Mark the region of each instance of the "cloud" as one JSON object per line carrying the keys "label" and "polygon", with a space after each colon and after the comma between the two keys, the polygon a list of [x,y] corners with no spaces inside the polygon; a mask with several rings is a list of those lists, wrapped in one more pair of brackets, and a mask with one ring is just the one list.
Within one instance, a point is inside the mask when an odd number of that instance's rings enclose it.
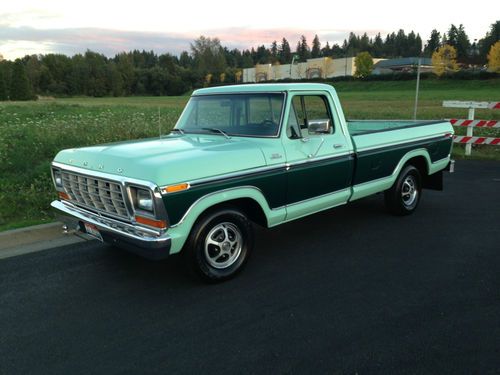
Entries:
{"label": "cloud", "polygon": [[[0,52],[7,58],[12,59],[35,53],[60,53],[71,55],[84,52],[88,49],[109,56],[113,56],[118,53],[135,49],[142,50],[152,50],[158,53],[168,52],[177,55],[190,48],[190,43],[201,35],[220,38],[223,47],[245,49],[264,45],[268,46],[276,39],[279,44],[283,37],[287,38],[292,48],[294,48],[301,35],[305,35],[310,45],[315,34],[317,33],[324,46],[327,40],[331,43],[341,43],[343,39],[347,37],[349,32],[345,30],[329,30],[313,32],[307,30],[288,28],[258,29],[239,27],[212,29],[198,32],[181,33],[146,32],[118,30],[99,28],[85,28],[41,29],[26,26],[20,27],[14,27],[0,24]],[[378,30],[369,33],[370,36],[375,35]]]}
{"label": "cloud", "polygon": [[[20,27],[0,26],[0,54],[2,49],[1,45],[6,44],[24,43],[29,42],[50,45],[51,52],[71,55],[84,52],[88,49],[110,56],[120,52],[136,49],[154,50],[161,53],[168,52],[177,54],[189,48],[192,37],[181,35],[152,32],[145,32],[125,31],[95,28],[51,29],[37,29],[29,27]],[[18,57],[23,55],[21,50]],[[45,48],[41,52],[47,52]]]}

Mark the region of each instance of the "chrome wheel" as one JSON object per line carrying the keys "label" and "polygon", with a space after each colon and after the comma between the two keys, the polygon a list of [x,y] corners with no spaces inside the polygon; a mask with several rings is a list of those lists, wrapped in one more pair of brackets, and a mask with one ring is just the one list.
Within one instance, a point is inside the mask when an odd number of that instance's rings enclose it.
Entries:
{"label": "chrome wheel", "polygon": [[204,247],[204,254],[209,265],[218,269],[224,269],[234,264],[241,254],[243,238],[240,229],[232,223],[228,222],[225,222],[218,224],[210,230],[206,237]]}
{"label": "chrome wheel", "polygon": [[408,207],[412,206],[415,201],[416,201],[418,193],[417,187],[417,183],[415,177],[412,175],[408,175],[404,180],[402,186],[401,192],[403,203],[404,205]]}

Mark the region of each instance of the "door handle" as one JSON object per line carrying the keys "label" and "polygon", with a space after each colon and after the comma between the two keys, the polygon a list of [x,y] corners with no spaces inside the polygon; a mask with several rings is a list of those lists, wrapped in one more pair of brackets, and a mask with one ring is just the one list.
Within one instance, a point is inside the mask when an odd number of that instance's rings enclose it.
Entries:
{"label": "door handle", "polygon": [[344,147],[344,145],[340,144],[335,144],[332,146],[336,149]]}

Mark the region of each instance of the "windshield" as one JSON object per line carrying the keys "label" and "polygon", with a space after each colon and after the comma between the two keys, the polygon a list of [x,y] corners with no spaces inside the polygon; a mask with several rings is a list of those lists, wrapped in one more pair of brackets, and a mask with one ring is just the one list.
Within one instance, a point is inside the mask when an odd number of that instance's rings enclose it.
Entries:
{"label": "windshield", "polygon": [[281,115],[284,99],[284,94],[272,93],[264,93],[262,94],[240,94],[195,96],[190,99],[175,128],[181,130],[185,133],[210,133],[231,136],[269,137],[278,135]]}

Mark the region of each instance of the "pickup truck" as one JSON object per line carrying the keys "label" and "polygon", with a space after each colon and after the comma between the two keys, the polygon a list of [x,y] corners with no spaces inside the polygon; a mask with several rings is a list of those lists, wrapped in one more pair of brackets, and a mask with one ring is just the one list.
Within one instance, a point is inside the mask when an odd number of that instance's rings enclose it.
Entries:
{"label": "pickup truck", "polygon": [[336,91],[329,84],[252,84],[200,89],[194,92],[170,134],[157,138],[64,150],[58,153],[52,164],[52,177],[59,197],[51,204],[77,229],[101,240],[149,258],[159,259],[182,251],[187,263],[193,271],[207,281],[221,281],[232,277],[245,266],[254,245],[253,225],[272,227],[374,194],[383,192],[388,210],[397,215],[408,215],[416,210],[424,188],[443,190],[443,170],[453,171],[453,162],[450,158],[454,130],[448,121],[346,121]]}

